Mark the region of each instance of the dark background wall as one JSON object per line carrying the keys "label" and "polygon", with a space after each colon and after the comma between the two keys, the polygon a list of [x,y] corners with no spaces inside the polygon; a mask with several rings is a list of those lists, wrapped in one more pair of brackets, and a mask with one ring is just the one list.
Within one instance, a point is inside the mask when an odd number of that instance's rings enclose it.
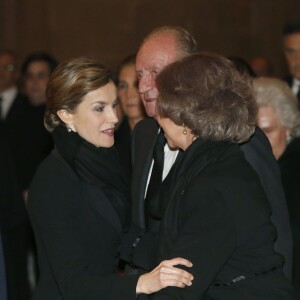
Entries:
{"label": "dark background wall", "polygon": [[268,57],[274,65],[275,74],[279,76],[285,75],[286,69],[281,46],[281,29],[286,20],[300,18],[300,0],[0,0],[0,48],[13,48],[17,53],[21,60],[32,51],[43,50],[50,52],[59,60],[85,55],[97,57],[112,67],[116,66],[124,56],[136,51],[143,37],[154,27],[164,25],[177,25],[185,27],[194,35],[198,42],[201,50],[212,51],[227,55],[238,55],[248,60],[255,56],[260,55]]}

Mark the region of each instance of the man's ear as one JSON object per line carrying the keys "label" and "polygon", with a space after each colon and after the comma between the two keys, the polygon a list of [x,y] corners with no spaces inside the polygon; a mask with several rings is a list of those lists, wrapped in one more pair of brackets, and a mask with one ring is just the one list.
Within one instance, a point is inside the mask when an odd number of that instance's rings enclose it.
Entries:
{"label": "man's ear", "polygon": [[64,122],[67,127],[67,128],[71,128],[72,130],[72,131],[76,132],[76,131],[73,124],[73,116],[74,118],[73,114],[64,109],[60,109],[62,110],[57,111],[57,114],[60,119]]}

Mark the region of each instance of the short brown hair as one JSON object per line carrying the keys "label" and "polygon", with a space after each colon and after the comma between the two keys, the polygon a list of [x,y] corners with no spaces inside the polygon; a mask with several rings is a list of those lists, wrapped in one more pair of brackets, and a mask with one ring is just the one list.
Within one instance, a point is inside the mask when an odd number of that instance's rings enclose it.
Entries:
{"label": "short brown hair", "polygon": [[45,126],[47,130],[51,132],[59,125],[65,125],[58,116],[57,113],[59,110],[64,109],[71,113],[74,113],[81,102],[83,97],[88,93],[101,87],[112,81],[112,75],[107,67],[93,59],[84,57],[80,57],[72,60],[61,63],[53,72],[48,83],[46,93],[47,100],[45,116]]}
{"label": "short brown hair", "polygon": [[150,39],[150,38],[160,34],[168,33],[172,33],[173,34],[175,38],[176,47],[181,53],[183,58],[184,57],[193,54],[194,54],[198,51],[197,48],[197,44],[195,38],[185,29],[181,27],[175,26],[161,26],[163,27],[158,27],[151,31],[146,37],[143,42],[145,42]]}
{"label": "short brown hair", "polygon": [[158,113],[161,117],[170,118],[175,124],[180,125],[185,124],[197,136],[205,140],[219,141],[224,140],[236,143],[240,143],[248,140],[253,133],[255,129],[257,110],[257,105],[253,93],[251,78],[246,74],[240,74],[231,61],[219,55],[206,53],[198,53],[182,59],[167,66],[157,77],[157,86],[160,93],[157,106]]}

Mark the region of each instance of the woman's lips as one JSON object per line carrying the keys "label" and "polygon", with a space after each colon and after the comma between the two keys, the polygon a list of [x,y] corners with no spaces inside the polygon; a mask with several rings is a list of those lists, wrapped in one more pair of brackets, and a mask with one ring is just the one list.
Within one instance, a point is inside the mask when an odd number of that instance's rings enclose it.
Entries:
{"label": "woman's lips", "polygon": [[101,131],[102,133],[108,136],[114,136],[114,128],[109,128],[111,129],[108,129]]}

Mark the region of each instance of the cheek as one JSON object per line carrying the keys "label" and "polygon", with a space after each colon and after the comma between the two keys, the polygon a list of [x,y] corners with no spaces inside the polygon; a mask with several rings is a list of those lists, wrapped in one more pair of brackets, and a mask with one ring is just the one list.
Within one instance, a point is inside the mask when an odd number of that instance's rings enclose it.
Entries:
{"label": "cheek", "polygon": [[124,100],[125,93],[124,89],[118,91],[118,96],[120,100],[121,102],[123,98]]}

